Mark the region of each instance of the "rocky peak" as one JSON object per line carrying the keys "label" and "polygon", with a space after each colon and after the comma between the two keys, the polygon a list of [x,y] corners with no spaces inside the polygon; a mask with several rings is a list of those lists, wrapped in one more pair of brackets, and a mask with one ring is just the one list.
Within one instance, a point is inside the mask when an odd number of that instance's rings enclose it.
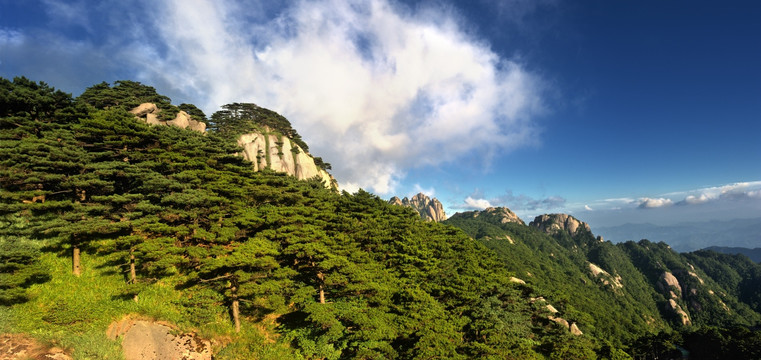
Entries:
{"label": "rocky peak", "polygon": [[268,168],[277,172],[287,173],[301,180],[311,179],[316,177],[323,181],[328,188],[337,188],[337,182],[326,170],[317,165],[313,157],[290,138],[265,126],[260,130],[255,130],[239,136],[237,142],[243,149],[242,156],[253,163],[254,170],[258,171]]}
{"label": "rocky peak", "polygon": [[410,199],[405,196],[402,200],[395,196],[390,199],[389,203],[393,205],[405,206],[410,207],[417,211],[422,218],[427,221],[432,221],[439,222],[446,219],[446,215],[443,209],[443,205],[435,198],[432,199],[423,193],[419,193]]}
{"label": "rocky peak", "polygon": [[[337,182],[326,170],[317,165],[314,158],[291,139],[264,125],[262,130],[255,130],[238,137],[237,142],[244,149],[240,155],[253,163],[254,170],[259,171],[265,168],[295,176],[300,180],[305,180],[317,177],[325,183],[327,188],[337,188]],[[206,129],[206,124],[193,119],[187,112],[180,110],[174,120],[162,121],[158,115],[161,110],[154,103],[144,103],[129,111],[136,116],[149,124],[156,125],[174,126],[204,133]]]}
{"label": "rocky peak", "polygon": [[497,219],[501,224],[508,223],[518,223],[524,225],[526,224],[513,212],[509,208],[505,207],[489,207],[482,211],[480,215],[487,214]]}
{"label": "rocky peak", "polygon": [[157,125],[174,126],[204,133],[206,129],[206,124],[202,122],[195,120],[186,112],[182,110],[179,111],[174,119],[166,121],[159,119],[158,115],[161,110],[153,103],[143,103],[131,110],[130,113],[143,120],[148,124]]}
{"label": "rocky peak", "polygon": [[549,234],[555,234],[562,231],[568,233],[573,236],[583,232],[581,231],[592,232],[588,224],[577,219],[572,216],[565,214],[544,214],[537,217],[528,225]]}
{"label": "rocky peak", "polygon": [[478,212],[478,210],[465,212],[459,212],[452,216],[452,218],[466,218],[473,219],[478,217],[487,222],[497,225],[508,223],[515,223],[525,225],[524,221],[508,208],[506,207],[490,207]]}

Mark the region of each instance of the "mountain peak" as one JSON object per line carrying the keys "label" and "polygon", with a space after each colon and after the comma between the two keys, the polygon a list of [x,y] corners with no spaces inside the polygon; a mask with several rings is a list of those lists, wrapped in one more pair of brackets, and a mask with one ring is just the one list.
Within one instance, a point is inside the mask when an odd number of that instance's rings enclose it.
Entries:
{"label": "mountain peak", "polygon": [[389,203],[394,205],[405,206],[413,208],[424,220],[429,221],[439,222],[446,219],[446,215],[443,209],[443,205],[435,198],[431,198],[422,193],[418,193],[410,199],[406,197],[402,199],[395,196],[390,199]]}
{"label": "mountain peak", "polygon": [[481,217],[485,220],[496,225],[508,223],[515,223],[525,225],[525,222],[507,207],[489,207],[480,211],[476,210],[454,214],[453,217],[464,218],[474,218]]}
{"label": "mountain peak", "polygon": [[591,230],[588,224],[579,220],[568,214],[545,214],[536,217],[528,226],[533,227],[548,234],[555,234],[559,232],[566,232],[572,236],[576,235],[582,231],[591,232]]}

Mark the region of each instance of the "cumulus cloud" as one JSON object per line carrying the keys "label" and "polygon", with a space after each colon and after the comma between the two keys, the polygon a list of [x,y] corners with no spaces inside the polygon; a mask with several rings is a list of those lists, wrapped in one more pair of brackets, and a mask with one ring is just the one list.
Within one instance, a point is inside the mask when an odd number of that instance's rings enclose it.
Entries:
{"label": "cumulus cloud", "polygon": [[136,40],[136,50],[129,54],[135,65],[142,66],[142,77],[149,83],[160,82],[191,98],[209,112],[228,102],[253,102],[285,114],[309,143],[312,151],[333,164],[334,173],[344,189],[367,188],[382,194],[390,193],[409,168],[452,162],[464,154],[481,153],[485,163],[495,154],[534,142],[537,131],[531,119],[543,111],[543,82],[518,62],[501,57],[490,49],[490,45],[470,35],[458,18],[447,11],[434,8],[416,12],[386,0],[358,1],[297,1],[286,7],[273,19],[263,23],[247,23],[241,14],[249,10],[240,3],[223,2],[174,0],[153,12],[162,16],[154,18],[160,43]]}
{"label": "cumulus cloud", "polygon": [[588,205],[584,205],[584,209],[588,211],[594,211],[593,208],[592,208]]}
{"label": "cumulus cloud", "polygon": [[639,202],[638,208],[644,209],[659,208],[673,205],[672,200],[667,198],[649,198],[645,197],[640,199]]}
{"label": "cumulus cloud", "polygon": [[458,208],[473,210],[483,210],[487,208],[492,207],[492,205],[489,200],[483,199],[475,199],[469,196],[465,200],[464,204]]}
{"label": "cumulus cloud", "polygon": [[694,205],[717,201],[733,201],[738,200],[761,199],[761,181],[755,181],[751,182],[741,182],[729,184],[721,186],[703,188],[686,192],[674,193],[674,195],[685,195],[684,200],[678,202],[677,205]]}

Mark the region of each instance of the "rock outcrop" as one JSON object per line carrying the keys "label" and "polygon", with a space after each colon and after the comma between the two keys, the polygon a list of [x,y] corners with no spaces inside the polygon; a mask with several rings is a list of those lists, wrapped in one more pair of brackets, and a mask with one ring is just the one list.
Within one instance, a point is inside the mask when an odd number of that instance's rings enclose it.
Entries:
{"label": "rock outcrop", "polygon": [[[679,318],[682,325],[686,326],[691,324],[691,320],[687,312],[675,301],[682,297],[684,293],[684,290],[676,277],[670,271],[665,271],[660,278],[657,285],[667,299],[666,310]],[[693,306],[694,308],[698,308],[700,306]]]}
{"label": "rock outcrop", "polygon": [[588,224],[577,219],[572,216],[565,214],[545,214],[536,217],[529,225],[551,235],[560,232],[566,232],[572,236],[574,236],[582,232],[592,232]]}
{"label": "rock outcrop", "polygon": [[[479,217],[487,221],[496,225],[508,223],[515,223],[525,225],[524,221],[508,208],[506,207],[490,207],[480,211],[459,212],[453,215],[452,218],[462,218],[471,219]],[[512,238],[509,242],[513,243]]]}
{"label": "rock outcrop", "polygon": [[[576,323],[569,323],[566,319],[556,316],[559,312],[554,306],[550,304],[546,304],[545,307],[552,315],[547,316],[547,319],[554,322],[569,331],[571,334],[576,336],[583,335],[583,333],[578,327]],[[546,301],[542,296],[537,298],[532,298],[530,299],[532,303],[536,302],[540,302],[545,303]]]}
{"label": "rock outcrop", "polygon": [[155,359],[188,360],[211,360],[211,342],[199,338],[193,334],[185,334],[179,333],[169,324],[143,320],[128,319],[110,324],[107,335],[112,341],[122,337],[122,345],[125,360],[151,360]]}
{"label": "rock outcrop", "polygon": [[317,166],[313,157],[287,137],[264,127],[264,131],[256,131],[241,135],[238,139],[238,143],[243,149],[242,156],[253,163],[257,172],[266,168],[291,175],[301,180],[311,179],[317,177],[326,184],[326,187],[337,187],[335,179],[325,170]]}
{"label": "rock outcrop", "polygon": [[683,310],[679,304],[672,298],[668,300],[666,307],[667,310],[673,313],[679,317],[682,325],[686,326],[691,325],[691,321],[688,314]]}
{"label": "rock outcrop", "polygon": [[[272,130],[265,126],[263,131],[254,131],[240,136],[237,141],[243,149],[242,156],[253,163],[256,172],[266,168],[291,175],[301,180],[311,179],[317,177],[325,183],[327,188],[337,188],[337,182],[327,171],[317,166],[313,157],[287,137]],[[149,124],[156,125],[174,126],[203,133],[206,129],[206,124],[195,120],[187,113],[181,110],[173,120],[165,121],[161,120],[158,115],[162,111],[154,103],[143,103],[130,111],[133,115]]]}
{"label": "rock outcrop", "polygon": [[187,112],[180,110],[174,119],[166,121],[160,119],[158,115],[161,111],[154,103],[144,103],[129,111],[137,117],[144,120],[147,124],[157,125],[174,126],[203,133],[206,129],[206,124],[202,122],[193,119]]}
{"label": "rock outcrop", "polygon": [[443,209],[443,205],[435,198],[432,199],[423,193],[419,193],[410,199],[406,198],[400,199],[396,196],[390,199],[389,203],[393,205],[405,206],[413,208],[424,220],[438,222],[446,220],[446,215]]}
{"label": "rock outcrop", "polygon": [[590,271],[592,275],[600,281],[603,285],[608,286],[614,289],[619,289],[623,288],[622,280],[621,276],[617,275],[615,277],[606,271],[595,264],[588,262],[588,266]]}

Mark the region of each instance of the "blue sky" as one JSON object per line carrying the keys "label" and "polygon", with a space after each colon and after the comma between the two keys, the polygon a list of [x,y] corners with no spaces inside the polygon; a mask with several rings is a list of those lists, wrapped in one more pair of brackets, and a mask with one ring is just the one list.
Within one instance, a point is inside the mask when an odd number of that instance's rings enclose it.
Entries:
{"label": "blue sky", "polygon": [[155,87],[178,103],[195,103],[209,114],[230,102],[253,102],[286,115],[310,145],[310,150],[333,165],[333,174],[345,190],[364,188],[386,198],[425,192],[442,200],[448,213],[492,206],[508,206],[527,221],[542,213],[566,212],[597,227],[642,222],[668,224],[680,221],[761,217],[761,3],[757,1],[565,1],[543,0],[401,1],[389,0],[351,1],[324,0],[310,1],[22,1],[0,0],[0,77],[25,76],[78,95],[88,86],[104,81],[132,79]]}

